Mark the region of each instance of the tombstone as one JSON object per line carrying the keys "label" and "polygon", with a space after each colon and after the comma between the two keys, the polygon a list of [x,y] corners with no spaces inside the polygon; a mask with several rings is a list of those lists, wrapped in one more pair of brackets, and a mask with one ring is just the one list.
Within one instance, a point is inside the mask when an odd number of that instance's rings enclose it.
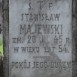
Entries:
{"label": "tombstone", "polygon": [[[75,59],[75,55],[73,55],[73,52],[75,52],[74,48],[76,44],[73,40],[76,32],[76,17],[75,4],[73,7],[73,4],[77,3],[72,0],[5,0],[3,2],[3,15],[4,31],[3,29],[4,35],[4,63],[5,73],[5,77],[74,77],[75,73],[73,71],[73,62]],[[75,33],[72,32],[75,31]]]}

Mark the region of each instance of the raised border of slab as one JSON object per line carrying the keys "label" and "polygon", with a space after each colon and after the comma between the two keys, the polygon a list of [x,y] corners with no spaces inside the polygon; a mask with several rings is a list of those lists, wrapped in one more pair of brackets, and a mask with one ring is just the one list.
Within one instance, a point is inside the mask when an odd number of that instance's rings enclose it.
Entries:
{"label": "raised border of slab", "polygon": [[4,77],[9,77],[9,0],[2,0],[2,5],[3,19],[3,45],[4,49],[3,47],[4,51],[4,58],[3,62],[4,66]]}

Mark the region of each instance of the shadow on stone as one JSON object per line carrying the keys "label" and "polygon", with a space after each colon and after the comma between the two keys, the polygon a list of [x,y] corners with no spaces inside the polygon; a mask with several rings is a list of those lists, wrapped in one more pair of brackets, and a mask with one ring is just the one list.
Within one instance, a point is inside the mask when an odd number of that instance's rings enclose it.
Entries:
{"label": "shadow on stone", "polygon": [[3,62],[1,58],[0,60],[0,77],[4,77],[3,74]]}

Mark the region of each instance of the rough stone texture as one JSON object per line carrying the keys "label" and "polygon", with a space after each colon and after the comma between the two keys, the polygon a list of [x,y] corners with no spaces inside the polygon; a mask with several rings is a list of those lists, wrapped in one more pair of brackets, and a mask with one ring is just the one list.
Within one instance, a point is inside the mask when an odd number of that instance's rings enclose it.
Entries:
{"label": "rough stone texture", "polygon": [[9,54],[8,56],[9,51],[8,50],[9,43],[9,39],[8,35],[9,37],[8,33],[9,29],[8,31],[9,25],[9,0],[3,0],[3,8],[2,6],[3,10],[3,41],[4,47],[3,45],[4,49],[4,77],[9,77],[9,71],[8,73],[9,69],[8,71],[9,67],[9,62],[8,64],[9,60],[8,58]]}
{"label": "rough stone texture", "polygon": [[[3,0],[3,31],[4,37],[3,35],[4,39],[4,56],[5,54],[4,59],[4,67],[5,71],[4,69],[5,76],[3,77],[9,77],[9,72],[8,74],[9,65],[8,67],[9,63],[8,64],[9,60],[8,57],[9,55],[8,56],[9,51],[8,53],[9,39],[8,35],[9,36],[8,34],[9,30],[8,31],[9,25],[8,21],[9,23],[9,8],[8,10],[9,7],[8,2],[9,4],[9,0]],[[73,23],[72,30],[73,34],[72,32],[73,36],[72,34],[73,40],[72,38],[73,42],[73,58],[72,56],[73,60],[73,61],[77,61],[77,55],[76,57],[77,53],[77,0],[73,0]],[[74,67],[74,63],[73,65],[73,76],[71,77],[77,77],[77,69],[75,68]]]}
{"label": "rough stone texture", "polygon": [[72,70],[74,71],[72,73],[73,77],[77,77],[77,67],[76,69],[77,66],[75,68],[74,65],[77,65],[77,6],[77,0],[73,0],[73,23],[72,30],[73,34],[72,32],[73,36],[72,34],[73,40],[73,47],[72,45],[73,49],[73,56],[72,57],[74,62],[75,62],[76,62],[76,63],[72,63],[74,64],[71,66],[73,66]]}
{"label": "rough stone texture", "polygon": [[4,77],[3,74],[4,76],[3,69],[3,60],[1,56],[0,58],[0,77]]}

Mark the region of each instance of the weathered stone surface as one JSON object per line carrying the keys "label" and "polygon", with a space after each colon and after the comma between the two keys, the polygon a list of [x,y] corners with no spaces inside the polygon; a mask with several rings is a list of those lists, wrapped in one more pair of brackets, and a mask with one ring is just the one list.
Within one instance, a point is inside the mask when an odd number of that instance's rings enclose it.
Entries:
{"label": "weathered stone surface", "polygon": [[[42,64],[46,64],[44,62],[50,63],[51,62],[55,63],[54,62],[58,63],[58,62],[62,64],[62,62],[66,62],[66,66],[68,62],[72,63],[72,60],[75,61],[76,61],[76,33],[77,29],[76,24],[76,11],[76,6],[73,5],[73,23],[72,25],[72,0],[44,0],[44,4],[42,1],[41,5],[39,2],[37,4],[37,0],[9,0],[9,17],[8,14],[8,10],[4,10],[4,34],[6,34],[6,36],[4,36],[4,42],[5,48],[4,48],[6,52],[5,51],[5,55],[6,61],[4,62],[8,65],[9,63],[9,67],[6,67],[6,69],[10,68],[9,69],[6,74],[5,77],[32,77],[30,76],[34,77],[38,76],[39,77],[52,77],[75,77],[76,75],[73,68],[72,69],[72,64],[68,67],[64,66],[61,68],[54,68],[52,65],[53,69],[50,69],[50,67],[46,68],[40,68],[42,67],[40,62],[42,62]],[[59,24],[60,25],[59,30],[60,32],[61,27],[63,27],[63,33],[61,34],[58,33],[58,31],[51,32],[53,33],[52,34],[48,34],[49,29],[47,32],[47,34],[43,32],[43,26],[41,25],[42,27],[41,31],[39,26],[35,33],[31,33],[33,32],[35,28],[35,24],[55,24],[55,25]],[[50,16],[50,14],[53,13],[52,15],[56,13],[59,15],[60,13],[60,18],[56,18],[58,19],[56,21],[53,17],[50,21],[48,18],[49,21],[37,19],[34,20],[34,18],[28,19],[26,21],[25,17],[28,13],[33,14],[40,14],[45,13],[44,17],[47,17],[45,16],[47,13],[49,18]],[[62,47],[66,46],[65,47],[67,48],[63,51],[60,51],[58,47],[59,46],[58,44],[54,44],[53,39],[55,35],[56,35],[59,37],[60,34],[62,37],[59,42],[62,40]],[[26,27],[23,26],[23,24],[27,25],[29,24],[33,24],[31,30]],[[27,47],[36,47],[36,49],[34,49],[35,52],[31,52],[32,50]],[[32,68],[33,62],[37,63],[35,68]],[[22,47],[26,47],[27,50],[25,51],[21,51]],[[49,50],[49,52],[44,52],[43,48],[47,47],[47,51]],[[35,42],[35,39],[30,41],[31,38],[33,38],[36,37],[37,38],[37,42]],[[23,67],[23,61],[25,64],[25,60],[27,62],[26,67]],[[38,41],[42,38],[41,35],[43,36],[43,41],[41,42]],[[51,46],[55,46],[57,47],[54,51],[49,48],[54,49],[55,48]],[[6,3],[7,7],[7,8],[4,9],[8,9],[8,3]],[[39,52],[38,47],[40,47],[40,51]],[[42,6],[40,8],[39,4],[40,5]],[[71,53],[74,52],[74,55]],[[72,40],[73,38],[73,42],[72,44]],[[77,2],[73,3],[75,4]],[[28,29],[29,31],[26,30]],[[68,41],[65,40],[67,39]],[[66,42],[67,44],[64,43]],[[9,75],[8,73],[9,70]],[[56,34],[54,33],[56,32]],[[32,37],[33,35],[34,37]],[[9,41],[8,39],[9,37]],[[27,42],[28,40],[28,44]],[[29,66],[30,64],[30,68]],[[32,42],[34,43],[31,43]],[[66,51],[67,50],[69,51]]]}
{"label": "weathered stone surface", "polygon": [[[9,62],[8,64],[9,60],[9,53],[8,55],[9,51],[9,48],[8,50],[9,44],[9,28],[8,30],[9,26],[9,0],[2,0],[3,4],[2,6],[3,18],[3,40],[4,54],[4,58],[3,62],[4,66],[4,77],[9,77]],[[5,8],[5,6],[6,6],[6,7]]]}

